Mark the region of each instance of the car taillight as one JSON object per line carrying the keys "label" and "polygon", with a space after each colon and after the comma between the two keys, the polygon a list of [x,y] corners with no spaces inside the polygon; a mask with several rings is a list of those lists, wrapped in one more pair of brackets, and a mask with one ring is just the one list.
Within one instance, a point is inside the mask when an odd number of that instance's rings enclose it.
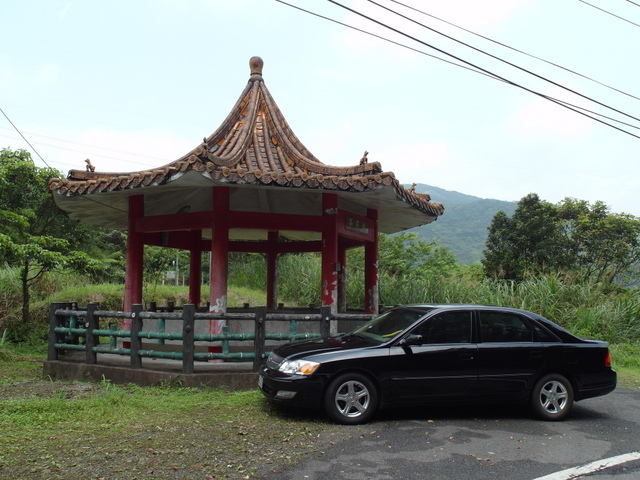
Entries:
{"label": "car taillight", "polygon": [[607,351],[605,358],[605,366],[607,367],[611,367],[611,356],[609,351]]}

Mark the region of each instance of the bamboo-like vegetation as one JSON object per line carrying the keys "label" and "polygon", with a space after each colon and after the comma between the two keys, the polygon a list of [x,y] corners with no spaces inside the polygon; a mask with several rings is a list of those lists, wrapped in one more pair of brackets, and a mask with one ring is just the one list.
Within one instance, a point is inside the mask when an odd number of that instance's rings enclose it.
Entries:
{"label": "bamboo-like vegetation", "polygon": [[[533,311],[584,337],[599,338],[615,344],[640,342],[640,300],[637,289],[604,287],[596,283],[561,274],[531,276],[520,282],[495,280],[484,277],[479,266],[457,267],[446,274],[409,270],[400,274],[391,274],[381,268],[380,275],[380,302],[387,306],[411,303],[460,303],[508,306]],[[39,283],[32,307],[35,321],[45,329],[48,306],[51,301],[99,301],[105,308],[122,309],[122,285],[106,284],[88,284],[80,279],[51,274]],[[320,305],[321,268],[319,255],[310,254],[291,254],[280,257],[278,290],[280,299],[288,305]],[[233,259],[230,269],[230,305],[239,306],[246,302],[255,305],[264,304],[266,278],[264,257],[258,255],[243,255]],[[15,279],[17,272],[6,268],[0,275],[0,329],[10,323],[14,332],[20,322],[17,314],[20,301]],[[349,260],[347,275],[347,301],[350,308],[362,308],[364,299],[363,275],[357,257]],[[186,303],[187,299],[187,287],[176,287],[165,285],[149,285],[145,291],[145,301]],[[203,289],[203,299],[207,296],[206,285]],[[8,339],[14,338],[9,331]],[[35,329],[33,324],[27,330]]]}
{"label": "bamboo-like vegetation", "polygon": [[[380,271],[380,300],[385,305],[416,303],[445,303],[480,304],[506,306],[533,311],[561,325],[576,334],[587,337],[598,338],[614,343],[640,342],[640,298],[636,289],[607,287],[568,275],[555,274],[529,277],[520,282],[495,280],[484,277],[479,266],[460,267],[447,275],[431,275],[409,271],[400,275],[391,275],[384,271]],[[299,305],[320,304],[320,258],[315,255],[286,255],[279,260],[279,290],[281,298]],[[234,266],[231,273],[231,282],[262,290],[265,284],[264,261],[257,255],[253,257],[248,256]],[[353,307],[363,307],[363,287],[362,270],[355,267],[348,271],[348,306]]]}

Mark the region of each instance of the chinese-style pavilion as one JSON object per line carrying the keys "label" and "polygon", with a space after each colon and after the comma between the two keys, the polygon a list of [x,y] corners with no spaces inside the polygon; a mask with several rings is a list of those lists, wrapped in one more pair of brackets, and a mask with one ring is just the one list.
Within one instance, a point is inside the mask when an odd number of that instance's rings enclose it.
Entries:
{"label": "chinese-style pavilion", "polygon": [[443,205],[429,201],[431,197],[403,188],[392,172],[383,172],[378,162],[368,162],[365,154],[357,165],[348,167],[329,166],[318,160],[296,137],[267,89],[262,76],[263,61],[258,57],[250,59],[251,75],[247,86],[223,124],[199,145],[174,162],[158,168],[130,173],[95,172],[89,161],[86,170],[70,170],[66,179],[51,179],[49,186],[57,204],[72,217],[94,225],[128,230],[124,308],[127,312],[133,304],[142,303],[144,244],[189,250],[190,254],[190,302],[200,305],[201,257],[203,251],[211,251],[210,311],[226,313],[228,252],[261,252],[267,257],[267,308],[275,308],[277,304],[277,257],[286,252],[322,252],[322,303],[336,312],[346,309],[344,275],[347,248],[365,246],[365,303],[367,312],[376,313],[378,304],[377,233],[392,233],[431,222],[444,212]]}

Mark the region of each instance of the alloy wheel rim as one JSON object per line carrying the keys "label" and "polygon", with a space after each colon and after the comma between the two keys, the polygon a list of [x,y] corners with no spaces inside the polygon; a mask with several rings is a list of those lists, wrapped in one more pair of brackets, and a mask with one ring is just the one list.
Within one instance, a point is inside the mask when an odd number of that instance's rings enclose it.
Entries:
{"label": "alloy wheel rim", "polygon": [[370,394],[365,385],[360,382],[351,380],[342,384],[335,394],[335,404],[337,409],[343,416],[352,418],[357,417],[365,413],[369,406],[370,400]]}
{"label": "alloy wheel rim", "polygon": [[542,388],[540,394],[540,401],[542,406],[548,413],[555,414],[559,413],[563,410],[567,403],[568,395],[567,389],[565,387],[561,382],[555,380],[546,383]]}

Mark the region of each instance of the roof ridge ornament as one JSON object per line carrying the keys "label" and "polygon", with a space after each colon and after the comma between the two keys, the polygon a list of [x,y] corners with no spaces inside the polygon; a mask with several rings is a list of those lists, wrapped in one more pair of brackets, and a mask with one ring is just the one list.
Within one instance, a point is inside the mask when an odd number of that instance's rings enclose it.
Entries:
{"label": "roof ridge ornament", "polygon": [[257,56],[255,56],[250,59],[249,63],[251,71],[251,77],[263,76],[262,75],[262,71],[264,63],[261,57]]}
{"label": "roof ridge ornament", "polygon": [[[383,172],[380,163],[369,158],[369,152],[365,150],[358,165],[349,166],[327,166],[310,153],[293,132],[266,86],[262,76],[263,60],[257,56],[250,58],[251,77],[230,113],[214,133],[203,139],[201,144],[178,159],[166,165],[137,172],[95,172],[87,162],[88,170],[70,170],[66,179],[51,179],[49,186],[51,191],[56,192],[56,202],[75,215],[85,215],[86,207],[76,206],[72,197],[123,191],[129,196],[130,190],[147,187],[155,188],[170,184],[198,188],[204,185],[196,181],[198,172],[206,181],[219,182],[240,187],[281,187],[351,193],[381,190],[363,201],[361,205],[383,205],[395,197],[431,218],[418,217],[394,218],[385,219],[383,233],[394,233],[396,228],[422,225],[443,214],[442,204],[431,203],[428,195],[409,191],[400,184],[392,172]],[[107,204],[104,211],[96,211],[95,225],[122,227],[121,219],[115,217]]]}

